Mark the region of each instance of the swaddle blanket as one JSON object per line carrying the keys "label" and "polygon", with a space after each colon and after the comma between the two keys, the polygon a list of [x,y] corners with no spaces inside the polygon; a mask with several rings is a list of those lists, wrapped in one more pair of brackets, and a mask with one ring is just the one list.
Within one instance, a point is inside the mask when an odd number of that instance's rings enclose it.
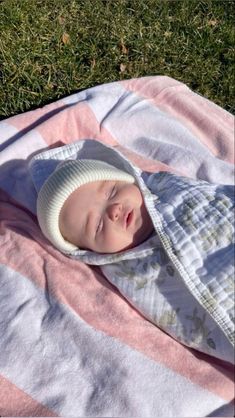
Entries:
{"label": "swaddle blanket", "polygon": [[142,171],[116,151],[104,145],[88,141],[80,141],[69,146],[44,152],[33,158],[30,168],[33,180],[38,191],[47,177],[66,154],[69,159],[79,159],[83,157],[102,160],[132,174],[141,190],[156,232],[152,238],[135,248],[115,254],[98,254],[90,251],[76,250],[67,255],[83,261],[89,264],[102,265],[102,272],[140,312],[178,340],[192,347],[226,361],[234,363],[234,293],[233,289],[234,275],[234,186],[211,184],[205,181],[193,180],[166,172],[151,174]]}
{"label": "swaddle blanket", "polygon": [[[154,173],[161,170],[177,172],[181,175],[220,184],[232,184],[234,179],[233,156],[234,122],[232,115],[192,91],[182,83],[167,77],[147,77],[97,86],[69,96],[41,108],[0,121],[0,391],[0,416],[90,416],[148,417],[165,416],[170,417],[233,416],[234,383],[231,364],[203,354],[179,343],[141,315],[102,274],[101,270],[65,256],[51,246],[41,234],[35,214],[36,190],[31,178],[29,163],[34,155],[43,151],[50,152],[52,148],[67,144],[66,151],[49,160],[53,170],[57,159],[70,158],[78,144],[75,140],[94,138],[89,147],[96,150],[96,144],[105,144],[118,150],[143,171]],[[198,310],[190,313],[188,321],[194,324],[193,330],[208,324],[209,315],[203,316]],[[161,250],[157,256],[163,272],[168,267]],[[168,276],[159,276],[158,282],[164,281],[167,286]],[[205,339],[217,339],[211,332]],[[142,284],[138,279],[140,291]],[[130,263],[135,261],[126,259]]]}
{"label": "swaddle blanket", "polygon": [[138,256],[138,249],[133,250],[133,259],[104,267],[103,271],[128,299],[145,315],[164,330],[180,341],[190,346],[227,361],[234,362],[234,207],[234,192],[233,187],[220,187],[203,182],[193,181],[167,173],[160,173],[155,175],[151,175],[147,182],[149,188],[154,195],[155,204],[149,204],[150,213],[158,236],[150,239],[151,253],[144,257]]}

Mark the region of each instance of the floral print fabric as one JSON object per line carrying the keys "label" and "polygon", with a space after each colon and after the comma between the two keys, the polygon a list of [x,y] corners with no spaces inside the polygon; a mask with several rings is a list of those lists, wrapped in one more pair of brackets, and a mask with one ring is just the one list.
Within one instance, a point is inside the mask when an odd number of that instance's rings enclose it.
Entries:
{"label": "floral print fabric", "polygon": [[234,343],[234,192],[233,186],[224,186],[211,184],[204,181],[193,180],[168,173],[157,173],[149,176],[146,182],[147,187],[144,193],[145,201],[154,224],[156,233],[145,244],[150,250],[138,257],[138,247],[133,250],[133,258],[115,262],[102,267],[104,274],[137,309],[158,326],[182,343],[206,353],[230,362],[234,361],[233,347]]}

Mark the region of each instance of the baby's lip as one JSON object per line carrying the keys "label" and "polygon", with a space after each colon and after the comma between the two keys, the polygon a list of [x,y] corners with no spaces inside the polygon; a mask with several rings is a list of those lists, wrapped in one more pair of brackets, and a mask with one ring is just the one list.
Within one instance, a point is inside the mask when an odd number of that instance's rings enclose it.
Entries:
{"label": "baby's lip", "polygon": [[129,227],[132,222],[134,213],[133,210],[128,210],[125,215],[124,219],[124,223],[126,230]]}

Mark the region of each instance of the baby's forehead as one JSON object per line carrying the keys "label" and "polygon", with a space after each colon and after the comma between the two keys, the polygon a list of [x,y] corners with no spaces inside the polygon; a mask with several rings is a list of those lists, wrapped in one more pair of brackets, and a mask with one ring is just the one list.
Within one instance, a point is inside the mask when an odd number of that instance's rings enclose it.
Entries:
{"label": "baby's forehead", "polygon": [[109,184],[115,182],[112,180],[98,180],[94,181],[91,181],[86,183],[79,187],[84,190],[93,188],[92,189],[94,190],[101,191]]}
{"label": "baby's forehead", "polygon": [[86,198],[89,196],[92,202],[93,198],[107,194],[109,189],[110,189],[115,182],[112,180],[99,180],[95,181],[89,181],[77,188],[75,190],[70,196],[68,199],[69,200],[74,202],[81,199]]}
{"label": "baby's forehead", "polygon": [[89,181],[76,189],[74,191],[68,198],[65,202],[60,212],[60,219],[69,219],[74,216],[81,211],[82,215],[92,207],[96,208],[97,202],[102,202],[102,196],[108,195],[108,191],[110,188],[109,184],[115,182],[112,180],[99,180],[95,181]]}

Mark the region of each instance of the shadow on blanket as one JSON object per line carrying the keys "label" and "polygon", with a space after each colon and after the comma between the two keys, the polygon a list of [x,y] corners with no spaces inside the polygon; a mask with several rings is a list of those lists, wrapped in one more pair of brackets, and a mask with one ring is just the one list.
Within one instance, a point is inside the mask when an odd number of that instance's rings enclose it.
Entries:
{"label": "shadow on blanket", "polygon": [[235,413],[234,408],[234,400],[231,401],[231,402],[213,411],[211,414],[207,415],[207,417],[222,417],[235,416],[234,413]]}
{"label": "shadow on blanket", "polygon": [[[60,108],[54,109],[50,111],[46,114],[40,117],[33,123],[27,126],[8,139],[1,145],[0,146],[0,152],[4,149],[10,146],[15,142],[32,130],[38,128],[36,127],[40,125],[54,116],[60,113],[66,109],[73,106],[73,102],[72,104],[69,104],[61,106]],[[33,154],[29,157],[32,158]]]}

